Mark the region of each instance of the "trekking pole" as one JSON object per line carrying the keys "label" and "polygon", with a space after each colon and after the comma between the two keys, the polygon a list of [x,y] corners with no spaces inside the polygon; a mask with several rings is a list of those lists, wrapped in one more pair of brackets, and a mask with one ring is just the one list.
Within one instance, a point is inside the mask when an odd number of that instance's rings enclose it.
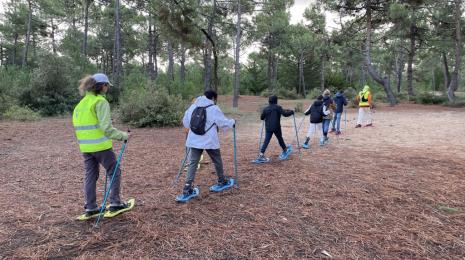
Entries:
{"label": "trekking pole", "polygon": [[295,131],[297,142],[299,153],[299,158],[301,158],[301,150],[298,136],[298,132],[296,123],[295,119],[295,115],[293,113],[293,119]]}
{"label": "trekking pole", "polygon": [[175,179],[173,182],[171,187],[174,188],[176,185],[179,179],[182,174],[182,171],[185,166],[185,164],[189,155],[191,151],[191,149],[187,147],[185,147],[185,155],[181,163],[179,170]]}
{"label": "trekking pole", "polygon": [[127,141],[126,139],[123,143],[120,153],[119,158],[118,156],[117,162],[114,169],[111,180],[110,181],[109,186],[105,194],[104,199],[101,206],[100,210],[99,215],[94,226],[94,227],[98,227],[98,225],[102,216],[103,211],[104,211],[107,199],[111,190],[111,187],[113,183],[115,176],[121,162],[127,143]]}
{"label": "trekking pole", "polygon": [[263,134],[263,130],[265,122],[265,121],[262,120],[262,123],[260,131],[260,136],[258,146],[258,154],[260,154],[261,144]]}
{"label": "trekking pole", "polygon": [[[297,128],[297,132],[300,133],[301,126],[302,126],[306,116],[304,114],[304,116],[301,121],[300,120],[299,127]],[[294,141],[294,140],[297,138],[294,137],[293,143]]]}
{"label": "trekking pole", "polygon": [[344,129],[346,132],[347,128],[347,115],[346,117],[347,112],[348,111],[344,110],[344,118],[345,124]]}
{"label": "trekking pole", "polygon": [[236,129],[234,125],[233,130],[233,136],[234,154],[234,165],[235,181],[235,185],[238,189],[239,188],[238,181],[237,164],[237,151],[236,134]]}

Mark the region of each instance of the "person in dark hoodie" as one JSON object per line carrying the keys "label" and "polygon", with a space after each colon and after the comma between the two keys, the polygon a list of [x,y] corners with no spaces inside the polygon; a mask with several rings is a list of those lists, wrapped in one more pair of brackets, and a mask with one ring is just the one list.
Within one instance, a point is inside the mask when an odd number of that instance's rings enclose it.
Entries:
{"label": "person in dark hoodie", "polygon": [[331,97],[331,93],[329,89],[326,89],[323,93],[323,102],[324,106],[328,109],[330,113],[324,116],[322,124],[324,140],[325,144],[329,140],[328,135],[331,119],[332,121],[333,116],[333,112],[335,108],[335,106],[332,98]]}
{"label": "person in dark hoodie", "polygon": [[342,90],[339,90],[335,96],[334,101],[336,105],[336,107],[334,119],[332,122],[332,127],[331,132],[335,132],[336,136],[337,135],[341,134],[340,127],[341,120],[343,109],[343,107],[347,105],[347,101],[344,95]]}
{"label": "person in dark hoodie", "polygon": [[309,143],[311,138],[317,130],[320,134],[320,146],[323,146],[325,142],[322,129],[323,117],[329,115],[330,111],[324,104],[323,100],[323,96],[320,95],[308,109],[305,113],[305,115],[310,115],[310,124],[306,138],[305,142],[301,147],[305,149],[309,149],[310,147]]}
{"label": "person in dark hoodie", "polygon": [[286,145],[282,136],[281,126],[280,122],[281,116],[288,117],[294,114],[294,111],[290,110],[286,110],[277,104],[278,102],[278,97],[274,95],[269,97],[269,106],[265,107],[261,115],[261,120],[265,120],[265,125],[266,133],[264,142],[261,148],[260,153],[258,157],[254,162],[261,163],[267,162],[270,160],[264,156],[266,150],[273,135],[274,134],[278,140],[279,144],[282,148],[282,152],[279,157],[280,161],[281,160],[287,159],[292,152],[292,145],[286,146]]}

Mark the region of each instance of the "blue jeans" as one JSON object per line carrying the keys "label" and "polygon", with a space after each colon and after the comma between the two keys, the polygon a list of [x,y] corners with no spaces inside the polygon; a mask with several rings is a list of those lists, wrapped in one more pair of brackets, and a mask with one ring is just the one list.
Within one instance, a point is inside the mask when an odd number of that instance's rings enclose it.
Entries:
{"label": "blue jeans", "polygon": [[332,122],[332,130],[336,131],[340,131],[340,125],[341,121],[342,113],[336,113],[334,118]]}
{"label": "blue jeans", "polygon": [[322,125],[323,131],[323,135],[326,136],[327,136],[328,133],[331,120],[332,119],[323,119]]}

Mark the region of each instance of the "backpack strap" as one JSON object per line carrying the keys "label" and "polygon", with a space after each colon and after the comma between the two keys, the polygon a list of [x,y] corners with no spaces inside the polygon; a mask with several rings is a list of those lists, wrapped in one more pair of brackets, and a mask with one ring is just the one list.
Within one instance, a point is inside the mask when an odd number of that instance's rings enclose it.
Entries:
{"label": "backpack strap", "polygon": [[[213,123],[209,128],[205,130],[205,133],[207,133],[212,127],[216,125],[216,123]],[[205,107],[205,112],[207,108],[215,105],[216,104],[211,104]]]}

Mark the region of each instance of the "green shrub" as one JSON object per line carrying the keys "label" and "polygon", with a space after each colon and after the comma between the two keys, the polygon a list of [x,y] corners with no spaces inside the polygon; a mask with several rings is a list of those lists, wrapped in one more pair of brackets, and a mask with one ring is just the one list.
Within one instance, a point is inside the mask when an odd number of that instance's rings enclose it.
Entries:
{"label": "green shrub", "polygon": [[373,103],[380,102],[384,103],[388,102],[386,95],[384,92],[378,92],[373,95]]}
{"label": "green shrub", "polygon": [[316,99],[318,96],[322,94],[323,93],[319,90],[321,89],[315,88],[312,89],[312,90],[308,92],[307,97],[308,98],[312,99]]}
{"label": "green shrub", "polygon": [[446,96],[439,96],[428,93],[422,93],[415,96],[414,102],[420,104],[442,104],[447,102],[448,100]]}
{"label": "green shrub", "polygon": [[0,116],[4,113],[12,106],[19,103],[19,98],[21,94],[30,84],[30,70],[26,69],[22,69],[18,67],[12,66],[10,67],[0,67]]}
{"label": "green shrub", "polygon": [[175,126],[180,125],[187,103],[179,96],[175,96],[169,95],[165,89],[156,90],[152,89],[140,89],[138,90],[133,90],[124,94],[120,104],[119,116],[122,121],[136,127],[167,126]]}
{"label": "green shrub", "polygon": [[278,89],[277,96],[281,99],[297,99],[298,97],[298,96],[293,90],[289,90],[281,88],[282,89]]}
{"label": "green shrub", "polygon": [[3,115],[5,119],[20,121],[36,121],[41,119],[40,114],[34,111],[28,107],[21,107],[17,105],[12,105]]}
{"label": "green shrub", "polygon": [[50,55],[48,56],[44,56],[39,59],[39,67],[33,70],[30,86],[26,86],[21,96],[21,103],[32,108],[32,109],[37,110],[43,115],[50,116],[62,114],[71,111],[73,107],[79,100],[77,88],[77,82],[72,82],[69,76],[71,70],[65,58]]}
{"label": "green shrub", "polygon": [[272,91],[269,91],[269,89],[266,89],[262,91],[260,95],[263,97],[268,97],[272,95],[275,95],[276,93]]}

